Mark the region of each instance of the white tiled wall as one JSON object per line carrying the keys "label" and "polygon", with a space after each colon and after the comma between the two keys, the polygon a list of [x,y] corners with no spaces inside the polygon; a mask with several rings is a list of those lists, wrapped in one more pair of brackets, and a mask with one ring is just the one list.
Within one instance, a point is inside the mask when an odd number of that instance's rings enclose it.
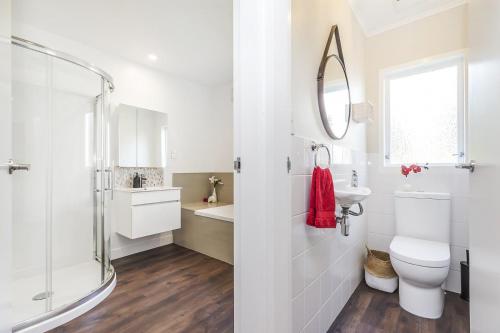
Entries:
{"label": "white tiled wall", "polygon": [[[350,236],[345,237],[340,234],[340,226],[336,229],[316,229],[306,225],[306,212],[308,208],[311,177],[314,164],[314,154],[311,150],[312,141],[294,136],[292,152],[292,282],[293,332],[326,332],[337,316],[363,277],[364,246],[366,238],[366,215],[358,217],[350,217],[351,225]],[[329,145],[333,160],[332,173],[335,181],[342,179],[350,180],[352,169],[357,169],[361,186],[367,184],[366,154],[334,145]],[[325,161],[326,153],[320,152],[320,161]]]}
{"label": "white tiled wall", "polygon": [[468,246],[468,229],[467,216],[468,212],[469,172],[451,167],[433,167],[419,174],[410,174],[407,179],[401,175],[399,167],[387,168],[381,167],[380,156],[376,154],[368,154],[369,163],[368,164],[369,186],[373,192],[366,204],[368,227],[368,246],[377,249],[387,251],[395,232],[394,202],[393,191],[403,188],[406,181],[416,190],[451,193],[452,199],[451,248],[451,263],[450,272],[446,284],[446,289],[455,292],[460,292],[460,261],[465,260],[465,251]]}

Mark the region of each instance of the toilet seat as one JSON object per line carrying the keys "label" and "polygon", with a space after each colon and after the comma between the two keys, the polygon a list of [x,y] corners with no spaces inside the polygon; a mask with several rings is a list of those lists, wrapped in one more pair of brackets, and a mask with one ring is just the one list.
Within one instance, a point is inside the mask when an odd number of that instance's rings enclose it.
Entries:
{"label": "toilet seat", "polygon": [[439,268],[448,267],[450,264],[450,252],[449,245],[445,243],[414,238],[401,236],[395,236],[390,245],[390,251],[391,257],[410,264],[432,268]]}

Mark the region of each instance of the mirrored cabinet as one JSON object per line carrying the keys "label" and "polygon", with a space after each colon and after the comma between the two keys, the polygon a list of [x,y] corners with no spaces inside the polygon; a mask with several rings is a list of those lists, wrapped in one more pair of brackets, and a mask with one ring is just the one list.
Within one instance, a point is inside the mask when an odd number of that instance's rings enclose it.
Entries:
{"label": "mirrored cabinet", "polygon": [[119,130],[119,167],[166,167],[167,153],[167,114],[138,107],[121,104],[118,108]]}

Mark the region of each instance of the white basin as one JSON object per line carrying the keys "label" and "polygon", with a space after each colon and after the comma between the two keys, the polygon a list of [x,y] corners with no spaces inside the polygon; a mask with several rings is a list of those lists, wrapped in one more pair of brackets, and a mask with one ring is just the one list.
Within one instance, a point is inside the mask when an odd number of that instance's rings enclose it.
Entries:
{"label": "white basin", "polygon": [[341,206],[348,208],[363,201],[371,194],[371,190],[366,187],[357,187],[347,186],[339,189],[335,189],[335,195],[337,203]]}

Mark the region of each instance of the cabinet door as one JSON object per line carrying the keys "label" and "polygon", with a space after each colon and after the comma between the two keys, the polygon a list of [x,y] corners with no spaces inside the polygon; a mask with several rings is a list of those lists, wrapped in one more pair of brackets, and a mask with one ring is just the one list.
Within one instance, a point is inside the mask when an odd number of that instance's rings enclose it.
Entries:
{"label": "cabinet door", "polygon": [[131,198],[131,205],[135,206],[136,205],[140,205],[157,203],[166,202],[180,201],[180,190],[168,190],[164,191],[152,191],[132,193]]}
{"label": "cabinet door", "polygon": [[136,167],[137,165],[137,109],[126,105],[121,105],[119,109],[119,166],[124,167]]}
{"label": "cabinet door", "polygon": [[164,167],[166,154],[166,140],[165,136],[167,115],[159,112],[151,111],[141,109],[137,114],[137,165],[140,167]]}
{"label": "cabinet door", "polygon": [[169,231],[181,228],[181,220],[180,215],[181,211],[180,202],[160,202],[162,203],[147,204],[136,206],[132,206],[132,238],[137,238],[160,233]]}

